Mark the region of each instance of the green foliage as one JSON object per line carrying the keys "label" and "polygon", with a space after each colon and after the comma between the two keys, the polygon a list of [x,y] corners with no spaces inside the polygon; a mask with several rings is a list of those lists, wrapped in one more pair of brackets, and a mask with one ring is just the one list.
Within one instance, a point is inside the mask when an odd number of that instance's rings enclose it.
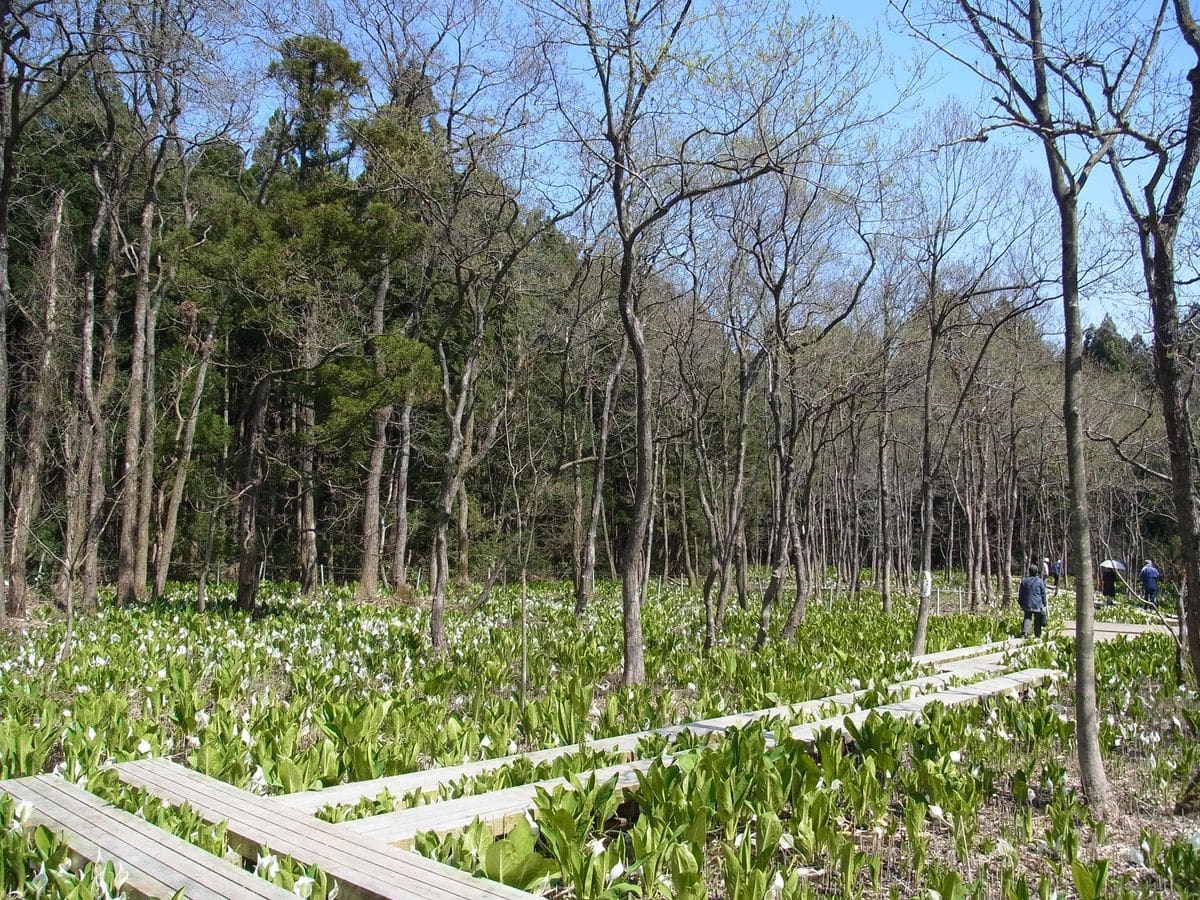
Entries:
{"label": "green foliage", "polygon": [[8,896],[51,898],[55,900],[88,900],[98,896],[113,897],[120,895],[126,875],[122,869],[111,861],[98,865],[88,863],[78,868],[73,865],[68,848],[55,833],[42,825],[27,826],[30,811],[27,805],[16,803],[10,795],[0,795],[0,886]]}
{"label": "green foliage", "polygon": [[[844,690],[862,689],[864,703],[890,699],[883,686],[915,674],[905,657],[909,614],[864,618],[851,608],[815,609],[794,645],[773,645],[758,655],[720,648],[707,657],[682,649],[681,634],[702,615],[697,597],[672,587],[645,608],[652,687],[616,688],[605,678],[620,662],[620,609],[603,598],[576,624],[567,586],[541,585],[529,598],[529,693],[517,697],[517,597],[503,587],[481,616],[451,619],[451,649],[440,658],[426,650],[424,613],[414,608],[355,605],[341,588],[305,602],[292,586],[266,585],[263,616],[234,613],[218,588],[210,614],[194,613],[194,588],[175,585],[161,606],[104,610],[79,620],[71,653],[56,661],[62,626],[51,620],[8,642],[7,680],[0,688],[0,758],[9,777],[55,768],[65,776],[220,856],[228,852],[223,830],[116,784],[105,763],[160,753],[177,754],[199,770],[255,792],[289,792],[654,728],[728,712],[786,705]],[[1074,728],[1057,687],[979,707],[927,708],[920,723],[874,716],[805,744],[781,738],[798,717],[778,714],[721,735],[650,736],[637,751],[651,760],[627,795],[589,773],[620,760],[611,754],[575,750],[546,765],[516,759],[488,774],[448,784],[438,794],[446,799],[564,776],[571,784],[540,791],[530,820],[495,838],[480,824],[459,835],[419,837],[420,850],[478,874],[526,888],[575,891],[580,896],[704,897],[718,883],[724,896],[809,897],[819,882],[840,896],[885,896],[898,863],[916,890],[971,897],[991,883],[977,865],[982,853],[1003,860],[1004,897],[1063,891],[1185,890],[1194,883],[1187,842],[1144,837],[1140,881],[1103,866],[1103,828],[1086,811],[1065,766]],[[1172,642],[1159,636],[1098,646],[1104,752],[1155,751],[1147,772],[1153,789],[1173,798],[1195,764],[1193,702],[1171,682]],[[1003,622],[982,617],[956,616],[934,622],[933,646],[982,642],[1003,635]],[[263,850],[258,869],[278,883],[323,895],[323,875]],[[438,798],[382,796],[321,814],[332,822],[389,811]],[[1070,644],[1048,640],[1026,655],[1042,664],[1070,666]],[[732,641],[752,641],[756,617],[734,609],[727,623]],[[1012,813],[999,837],[980,829],[981,815],[1007,804]]]}
{"label": "green foliage", "polygon": [[439,376],[429,346],[398,333],[389,333],[371,338],[369,352],[338,358],[324,366],[319,375],[329,411],[324,421],[315,429],[313,439],[319,443],[342,445],[354,432],[361,432],[369,422],[371,413],[384,406],[410,398],[420,402],[432,397]]}

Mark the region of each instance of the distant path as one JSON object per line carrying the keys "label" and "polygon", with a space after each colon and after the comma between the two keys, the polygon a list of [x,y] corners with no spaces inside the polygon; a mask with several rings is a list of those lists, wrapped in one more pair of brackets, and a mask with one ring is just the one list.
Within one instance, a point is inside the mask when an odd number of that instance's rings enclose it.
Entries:
{"label": "distant path", "polygon": [[[1160,623],[1141,623],[1101,622],[1094,622],[1094,636],[1097,641],[1105,641],[1114,639],[1118,637],[1135,637],[1149,633],[1154,633],[1175,636],[1174,631]],[[1074,637],[1076,632],[1076,621],[1068,620],[1062,625],[1060,633],[1066,636]]]}

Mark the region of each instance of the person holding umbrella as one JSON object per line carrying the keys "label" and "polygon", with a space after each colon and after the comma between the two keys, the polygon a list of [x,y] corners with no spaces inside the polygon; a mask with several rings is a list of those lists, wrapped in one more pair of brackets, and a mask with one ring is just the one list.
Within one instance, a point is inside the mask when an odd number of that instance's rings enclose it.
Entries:
{"label": "person holding umbrella", "polygon": [[1118,572],[1123,572],[1126,568],[1122,561],[1109,559],[1100,563],[1101,589],[1107,605],[1115,604]]}

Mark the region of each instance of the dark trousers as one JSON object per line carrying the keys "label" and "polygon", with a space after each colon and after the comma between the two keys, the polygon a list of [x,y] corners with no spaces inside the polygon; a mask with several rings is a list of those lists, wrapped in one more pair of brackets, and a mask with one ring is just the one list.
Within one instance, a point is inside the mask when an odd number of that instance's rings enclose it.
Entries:
{"label": "dark trousers", "polygon": [[1157,585],[1152,587],[1148,585],[1143,585],[1144,595],[1146,603],[1152,606],[1157,606],[1157,597],[1158,589]]}
{"label": "dark trousers", "polygon": [[1022,627],[1022,637],[1028,637],[1030,632],[1031,623],[1035,637],[1041,637],[1046,615],[1044,611],[1035,611],[1025,610]]}

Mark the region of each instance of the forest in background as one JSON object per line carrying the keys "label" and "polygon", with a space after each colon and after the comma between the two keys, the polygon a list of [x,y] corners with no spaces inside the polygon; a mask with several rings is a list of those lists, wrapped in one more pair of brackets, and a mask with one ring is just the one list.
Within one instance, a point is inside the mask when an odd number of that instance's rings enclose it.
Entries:
{"label": "forest in background", "polygon": [[[763,569],[759,642],[795,632],[814,593],[831,575],[852,591],[878,589],[884,609],[932,566],[965,570],[969,604],[1012,601],[1011,575],[1045,556],[1079,569],[1070,546],[1057,219],[1038,173],[1023,173],[1019,150],[986,132],[1001,125],[949,104],[913,119],[881,106],[875,84],[894,77],[877,40],[819,12],[649,4],[344,3],[333,9],[251,11],[217,0],[30,1],[6,8],[0,40],[0,291],[6,615],[22,616],[36,595],[90,608],[110,582],[120,603],[158,596],[173,581],[235,579],[240,606],[253,608],[260,579],[355,582],[363,599],[421,581],[430,598],[432,644],[441,645],[447,595],[474,582],[479,603],[499,578],[571,575],[581,610],[598,576],[622,579],[627,639],[639,625],[640,586],[653,577],[688,578],[705,596],[705,644],[718,642],[727,604],[747,600],[749,569]],[[1190,434],[1193,325],[1184,308],[1171,338],[1127,340],[1108,317],[1083,340],[1082,400],[1093,555],[1155,559],[1181,589],[1189,566],[1176,469],[1161,405],[1165,339]],[[1120,69],[1081,60],[1080,96],[1103,71],[1133,146],[1115,145],[1100,121],[1075,123],[1054,138],[1105,147],[1093,162],[1141,182],[1157,135],[1173,167],[1191,114],[1166,62],[1129,87],[1161,24],[1132,11],[1057,23],[1127,56]],[[1098,299],[1140,289],[1129,282],[1158,225],[1089,221],[1083,233],[1082,290]]]}

